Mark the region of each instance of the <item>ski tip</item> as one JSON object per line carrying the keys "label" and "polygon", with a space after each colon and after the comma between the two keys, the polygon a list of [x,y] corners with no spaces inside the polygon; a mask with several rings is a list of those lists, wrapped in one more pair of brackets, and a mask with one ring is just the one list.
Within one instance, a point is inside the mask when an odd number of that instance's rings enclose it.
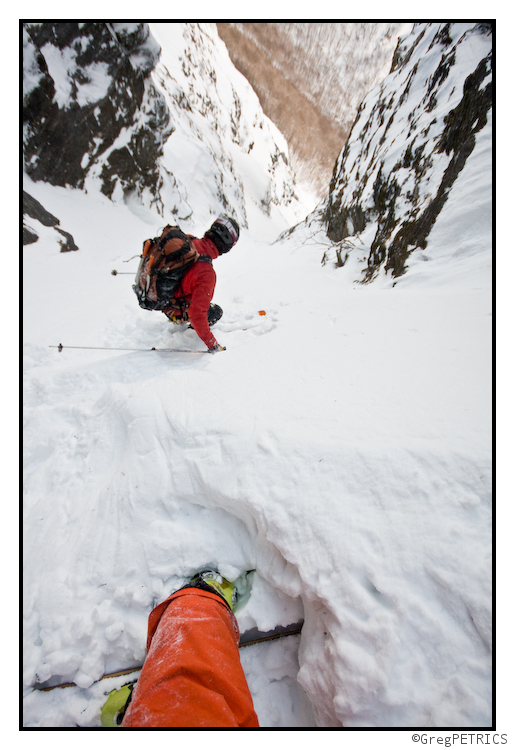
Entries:
{"label": "ski tip", "polygon": [[262,310],[259,310],[258,313],[260,316],[264,316],[266,315],[266,311]]}

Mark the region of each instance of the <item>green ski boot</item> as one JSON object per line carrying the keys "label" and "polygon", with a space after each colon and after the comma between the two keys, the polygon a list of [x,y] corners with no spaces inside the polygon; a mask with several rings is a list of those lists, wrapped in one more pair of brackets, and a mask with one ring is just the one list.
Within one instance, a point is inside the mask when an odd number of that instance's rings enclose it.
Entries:
{"label": "green ski boot", "polygon": [[231,582],[221,576],[220,572],[213,570],[205,570],[194,575],[186,586],[214,592],[221,596],[233,612],[238,611],[249,600],[254,570],[248,571],[240,575],[235,581]]}
{"label": "green ski boot", "polygon": [[110,692],[106,701],[102,707],[101,712],[101,722],[103,727],[112,728],[116,728],[120,726],[131,698],[135,682],[124,685],[119,689],[115,689]]}

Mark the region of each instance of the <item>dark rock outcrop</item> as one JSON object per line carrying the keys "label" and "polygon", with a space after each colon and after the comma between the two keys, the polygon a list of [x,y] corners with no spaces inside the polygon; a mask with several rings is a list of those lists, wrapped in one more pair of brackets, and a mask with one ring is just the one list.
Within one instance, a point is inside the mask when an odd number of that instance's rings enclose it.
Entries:
{"label": "dark rock outcrop", "polygon": [[60,221],[43,207],[38,201],[25,191],[23,191],[23,212],[24,216],[23,233],[23,245],[31,244],[38,241],[39,237],[33,226],[28,226],[25,222],[27,217],[35,220],[44,226],[49,227],[53,227],[60,236],[57,240],[61,246],[61,252],[75,251],[79,249],[76,244],[71,234],[63,230],[59,227]]}
{"label": "dark rock outcrop", "polygon": [[335,244],[362,231],[376,221],[376,231],[371,245],[364,281],[371,281],[381,268],[397,277],[405,273],[409,256],[416,248],[426,248],[428,236],[449,195],[450,190],[475,146],[477,133],[485,126],[492,103],[491,58],[491,27],[484,24],[416,24],[413,34],[400,43],[395,55],[390,76],[363,101],[347,144],[336,162],[328,199],[318,208],[329,237]]}
{"label": "dark rock outcrop", "polygon": [[144,23],[47,22],[37,23],[27,22],[23,29],[24,61],[24,87],[23,110],[24,136],[24,165],[27,173],[34,181],[43,180],[55,185],[84,188],[87,176],[100,178],[102,192],[110,197],[118,183],[125,195],[149,189],[154,199],[158,196],[161,179],[158,164],[164,142],[173,129],[164,99],[152,83],[149,74],[158,60],[160,49]]}

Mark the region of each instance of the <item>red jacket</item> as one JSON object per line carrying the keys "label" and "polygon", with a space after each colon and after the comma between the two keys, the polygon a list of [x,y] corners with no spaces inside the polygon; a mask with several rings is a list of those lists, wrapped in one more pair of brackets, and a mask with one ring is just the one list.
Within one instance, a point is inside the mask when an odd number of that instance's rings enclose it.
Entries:
{"label": "red jacket", "polygon": [[[180,307],[186,303],[189,321],[198,335],[209,349],[218,344],[209,326],[207,315],[216,285],[216,275],[211,263],[199,261],[195,263],[185,274],[179,288],[175,293],[174,298]],[[207,255],[214,260],[220,254],[212,241],[204,237],[200,239],[192,237],[192,243],[200,255]],[[174,309],[175,305],[168,308],[164,312]]]}

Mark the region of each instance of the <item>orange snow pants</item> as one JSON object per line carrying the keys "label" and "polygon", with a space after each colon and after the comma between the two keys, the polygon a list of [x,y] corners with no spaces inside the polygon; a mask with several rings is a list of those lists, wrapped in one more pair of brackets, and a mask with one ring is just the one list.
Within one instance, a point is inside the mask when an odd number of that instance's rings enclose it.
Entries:
{"label": "orange snow pants", "polygon": [[148,625],[147,656],[121,726],[132,727],[259,727],[258,720],[240,660],[238,648],[239,632],[235,617],[218,595],[195,588],[187,588],[176,592],[151,612]]}

